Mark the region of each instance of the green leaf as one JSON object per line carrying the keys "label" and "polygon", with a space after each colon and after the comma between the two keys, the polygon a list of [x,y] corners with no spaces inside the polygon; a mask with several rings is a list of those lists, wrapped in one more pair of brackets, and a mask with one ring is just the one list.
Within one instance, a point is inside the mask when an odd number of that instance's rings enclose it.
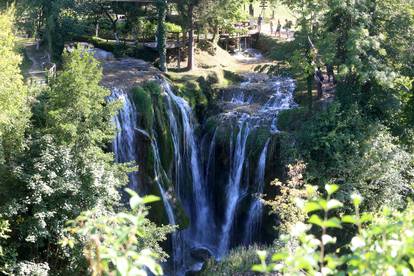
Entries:
{"label": "green leaf", "polygon": [[339,187],[338,185],[334,184],[329,184],[325,185],[325,190],[327,191],[328,195],[332,195],[333,194],[337,191],[338,191]]}
{"label": "green leaf", "polygon": [[137,193],[131,189],[130,188],[126,188],[125,191],[132,197],[137,195]]}
{"label": "green leaf", "polygon": [[277,253],[273,254],[272,259],[270,259],[274,262],[282,261],[283,260],[287,258],[288,256],[289,255],[285,252],[280,252],[282,253]]}
{"label": "green leaf", "polygon": [[322,219],[317,215],[316,214],[312,215],[309,219],[308,222],[312,224],[317,225],[321,227],[323,227],[323,223]]}
{"label": "green leaf", "polygon": [[372,221],[373,217],[372,214],[368,213],[363,213],[360,219],[360,223],[364,223]]}
{"label": "green leaf", "polygon": [[353,224],[357,224],[357,220],[355,216],[350,215],[346,215],[341,218],[342,222],[347,223]]}
{"label": "green leaf", "polygon": [[261,261],[265,261],[267,256],[267,252],[262,250],[257,250],[256,252],[259,257],[259,258]]}
{"label": "green leaf", "polygon": [[304,211],[307,213],[310,213],[315,211],[320,210],[322,209],[321,205],[316,202],[307,202],[304,207]]}
{"label": "green leaf", "polygon": [[118,257],[116,260],[116,268],[119,273],[123,276],[127,276],[128,275],[128,271],[129,267],[128,260],[126,258],[122,257]]}
{"label": "green leaf", "polygon": [[326,200],[324,199],[320,199],[319,198],[318,203],[322,208],[323,210],[328,211],[328,205]]}
{"label": "green leaf", "polygon": [[330,243],[331,244],[335,244],[336,242],[336,238],[333,237],[329,235],[325,234],[326,235],[322,235],[322,243],[325,245]]}
{"label": "green leaf", "polygon": [[342,229],[341,222],[338,218],[334,217],[328,220],[323,222],[323,226],[327,228],[340,228],[341,230],[341,227]]}
{"label": "green leaf", "polygon": [[155,202],[160,201],[160,197],[159,197],[152,195],[147,195],[149,196],[145,196],[143,199],[143,203],[146,204],[152,203]]}
{"label": "green leaf", "polygon": [[263,273],[267,272],[266,266],[265,266],[261,264],[255,264],[257,265],[253,265],[251,269],[253,270],[251,271]]}
{"label": "green leaf", "polygon": [[362,204],[363,199],[361,195],[357,193],[353,193],[351,196],[352,201],[353,199],[353,203],[356,207],[359,206],[360,206],[361,202]]}
{"label": "green leaf", "polygon": [[327,209],[329,210],[338,209],[336,208],[340,208],[344,205],[341,202],[335,199],[332,199],[328,201],[327,205]]}

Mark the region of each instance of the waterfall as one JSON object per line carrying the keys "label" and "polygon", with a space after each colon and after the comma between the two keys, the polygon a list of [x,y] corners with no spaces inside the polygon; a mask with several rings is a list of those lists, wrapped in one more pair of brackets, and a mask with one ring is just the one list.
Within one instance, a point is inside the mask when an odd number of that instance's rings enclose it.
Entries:
{"label": "waterfall", "polygon": [[[164,89],[169,101],[175,104],[181,115],[183,132],[183,142],[182,140],[184,158],[188,158],[190,162],[191,166],[193,197],[192,203],[195,208],[194,218],[195,222],[192,226],[194,237],[200,243],[209,242],[210,238],[208,234],[212,226],[211,214],[209,212],[209,203],[207,199],[207,193],[202,173],[198,144],[198,142],[194,132],[194,125],[192,115],[192,111],[188,103],[182,98],[175,95],[172,90],[168,82],[164,81],[163,84]],[[170,128],[172,128],[173,136],[177,135],[176,120],[170,115]],[[178,156],[179,146],[177,141],[176,153]],[[170,109],[170,114],[173,114],[172,110]],[[182,169],[181,167],[176,170]]]}
{"label": "waterfall", "polygon": [[271,139],[268,139],[260,155],[257,168],[256,173],[255,183],[257,187],[257,198],[255,198],[251,204],[247,217],[245,228],[244,244],[248,245],[252,243],[254,239],[253,238],[254,236],[261,227],[261,223],[263,212],[263,204],[259,196],[263,193],[265,181],[265,176],[266,162],[268,147]]}
{"label": "waterfall", "polygon": [[[113,88],[111,96],[108,97],[108,100],[111,101],[119,100],[123,101],[123,107],[113,119],[114,122],[118,131],[115,138],[113,142],[113,151],[115,155],[115,159],[117,163],[135,162],[136,160],[137,154],[135,146],[135,133],[137,118],[137,113],[134,105],[126,94],[121,89]],[[130,185],[129,185],[131,189],[136,190],[138,189],[138,179],[137,172],[133,172],[129,174]]]}
{"label": "waterfall", "polygon": [[215,156],[215,152],[216,140],[217,130],[216,128],[212,137],[208,152],[208,155],[206,160],[207,162],[205,169],[205,183],[209,183],[210,179],[209,178],[213,164]]}
{"label": "waterfall", "polygon": [[[162,168],[158,144],[155,139],[151,139],[151,146],[153,151],[154,157],[154,174],[155,180],[160,191],[161,196],[168,219],[170,225],[177,225],[172,206],[168,197],[163,187],[163,183],[162,181],[165,173]],[[171,271],[175,274],[177,270],[176,263],[182,261],[180,240],[179,239],[179,235],[177,232],[173,232],[171,242],[172,240],[172,251],[171,258],[173,270]]]}
{"label": "waterfall", "polygon": [[[137,126],[138,113],[137,112],[134,104],[127,95],[122,90],[114,88],[110,97],[109,96],[109,101],[119,100],[119,99],[123,101],[123,107],[113,119],[117,128],[118,132],[113,142],[113,149],[116,162],[120,163],[129,162],[136,162],[139,154],[136,150],[136,133],[143,135],[151,141],[151,146],[154,156],[154,179],[158,187],[163,203],[166,214],[170,225],[177,225],[173,209],[167,194],[164,188],[163,178],[165,177],[165,173],[162,168],[158,144],[155,138],[153,137],[147,132]],[[177,253],[180,252],[180,246],[177,246],[179,237],[176,233],[172,233],[172,249],[173,270],[175,274],[175,261],[177,258]],[[137,172],[134,172],[129,175],[130,182],[129,187],[137,192],[138,189],[138,183]]]}
{"label": "waterfall", "polygon": [[232,156],[228,184],[227,183],[226,198],[227,200],[225,208],[225,221],[222,227],[222,234],[221,243],[219,249],[219,255],[221,256],[226,253],[230,245],[231,231],[233,224],[238,202],[240,198],[240,184],[243,172],[243,167],[245,160],[246,145],[247,139],[250,133],[249,117],[247,114],[243,114],[239,121],[238,132],[235,147]]}
{"label": "waterfall", "polygon": [[[207,252],[219,258],[223,257],[234,244],[251,244],[260,228],[263,214],[263,207],[259,198],[254,198],[247,193],[252,190],[259,195],[264,191],[267,154],[272,134],[277,133],[277,118],[280,111],[294,106],[293,95],[294,83],[288,79],[277,78],[260,82],[252,80],[240,85],[240,90],[226,96],[229,105],[224,105],[223,112],[217,115],[218,124],[213,128],[201,128],[205,138],[201,144],[196,134],[196,124],[191,107],[186,100],[176,95],[167,80],[161,80],[163,102],[158,107],[162,111],[155,116],[164,116],[160,119],[168,123],[167,128],[141,129],[139,124],[140,112],[125,92],[119,89],[112,89],[110,100],[123,99],[124,106],[113,119],[118,131],[113,143],[113,148],[117,163],[138,162],[142,157],[137,144],[139,136],[145,136],[151,147],[154,158],[153,167],[149,168],[154,177],[154,184],[158,188],[169,224],[176,225],[181,223],[180,216],[174,213],[181,205],[190,221],[189,228],[178,230],[171,235],[172,251],[170,252],[172,269],[169,275],[183,275],[188,271],[194,271],[200,268],[202,263],[196,253],[202,251],[202,255]],[[160,145],[161,137],[157,131],[167,131],[171,142],[173,155],[171,167],[164,168],[160,158],[165,153],[160,151],[165,145]],[[252,150],[250,145],[255,143],[254,139],[250,140],[259,128],[265,136],[264,148],[259,153],[257,167],[250,158],[253,151],[257,158],[257,150]],[[138,190],[140,185],[137,171],[129,174],[131,189]],[[256,85],[266,85],[271,88],[269,91],[252,87]],[[245,230],[233,235],[235,227]],[[241,206],[247,209],[244,215],[239,211]],[[170,180],[174,186],[169,185]]]}

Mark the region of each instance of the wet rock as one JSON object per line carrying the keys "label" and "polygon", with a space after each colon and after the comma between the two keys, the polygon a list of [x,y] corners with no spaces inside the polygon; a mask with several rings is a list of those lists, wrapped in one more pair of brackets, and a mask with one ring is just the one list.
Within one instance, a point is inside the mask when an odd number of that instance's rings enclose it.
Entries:
{"label": "wet rock", "polygon": [[113,53],[97,48],[95,48],[94,51],[94,57],[99,60],[102,61],[106,61],[115,59]]}
{"label": "wet rock", "polygon": [[205,262],[213,256],[213,254],[211,250],[205,247],[198,247],[200,248],[195,248],[191,249],[191,257],[199,261]]}

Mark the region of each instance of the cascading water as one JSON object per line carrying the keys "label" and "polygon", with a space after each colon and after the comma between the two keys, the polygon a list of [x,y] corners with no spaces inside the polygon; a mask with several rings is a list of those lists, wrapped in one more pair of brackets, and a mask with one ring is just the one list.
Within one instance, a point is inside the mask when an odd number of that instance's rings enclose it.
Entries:
{"label": "cascading water", "polygon": [[[193,232],[193,239],[201,244],[208,243],[210,238],[207,230],[211,228],[213,224],[209,210],[209,203],[207,199],[207,192],[202,173],[199,151],[197,139],[194,133],[194,126],[191,109],[187,102],[182,98],[175,95],[172,90],[168,82],[164,81],[163,85],[169,104],[169,112],[170,126],[175,146],[176,159],[186,158],[191,166],[193,197],[192,203],[195,208],[193,216],[192,215],[194,222],[191,228]],[[179,142],[176,119],[170,114],[174,114],[170,102],[173,102],[179,111],[182,121],[183,137],[181,146]],[[180,148],[183,148],[183,153],[180,153]],[[177,171],[184,169],[179,167],[178,167]],[[179,182],[177,186],[181,186]]]}
{"label": "cascading water", "polygon": [[249,117],[247,114],[243,114],[239,122],[238,130],[238,134],[236,140],[235,148],[233,152],[232,159],[229,176],[229,179],[226,192],[226,197],[227,201],[225,215],[225,221],[222,227],[222,238],[221,243],[219,247],[219,257],[223,256],[227,251],[229,247],[230,241],[230,235],[231,229],[233,225],[235,213],[239,199],[241,194],[240,187],[245,159],[246,147],[247,139],[250,133],[250,126],[248,121]]}
{"label": "cascading water", "polygon": [[[152,137],[149,133],[142,129],[138,128],[137,123],[138,115],[135,106],[128,96],[121,90],[114,88],[109,99],[111,101],[119,100],[123,101],[123,107],[113,119],[116,125],[118,132],[113,144],[113,150],[115,154],[116,161],[120,163],[129,162],[136,162],[138,159],[138,153],[136,150],[136,133],[144,136],[151,141],[151,146],[154,157],[154,179],[157,184],[163,203],[166,214],[170,225],[175,225],[177,224],[171,204],[167,194],[164,188],[163,179],[165,175],[161,165],[159,149],[156,139]],[[177,254],[180,249],[177,242],[178,238],[177,233],[172,233],[172,249],[173,271],[175,271],[174,259],[177,259]],[[136,191],[138,190],[138,182],[137,173],[134,172],[129,175],[130,181],[130,188]]]}
{"label": "cascading water", "polygon": [[[277,118],[280,111],[294,106],[293,96],[294,84],[293,80],[280,78],[268,79],[262,77],[258,81],[254,75],[249,75],[248,79],[228,95],[223,95],[223,112],[216,115],[218,123],[203,139],[205,146],[202,151],[197,135],[196,126],[190,106],[184,99],[176,95],[167,81],[161,80],[163,104],[168,129],[140,129],[139,120],[142,110],[137,110],[133,101],[120,89],[112,89],[110,100],[122,99],[125,105],[114,118],[118,133],[113,143],[113,147],[117,162],[138,162],[142,156],[141,149],[137,145],[142,137],[151,143],[151,151],[154,158],[152,171],[156,185],[162,198],[165,211],[169,223],[173,225],[180,224],[180,220],[175,213],[178,204],[182,206],[190,221],[189,226],[174,233],[171,238],[172,247],[170,264],[172,268],[168,270],[171,275],[184,275],[187,270],[199,269],[200,259],[193,256],[193,252],[201,248],[219,258],[224,256],[232,246],[239,244],[251,244],[260,228],[263,208],[259,198],[251,195],[264,193],[266,162],[273,134],[277,133]],[[171,139],[173,158],[171,168],[164,168],[161,161],[163,154],[157,131],[167,131]],[[263,149],[251,159],[251,142],[258,131],[263,129],[267,132],[265,140],[256,146]],[[140,189],[139,172],[130,173],[130,187],[135,190]],[[228,132],[228,136],[223,136],[223,130]],[[233,231],[236,227],[242,231]],[[245,214],[240,214],[242,207]]]}
{"label": "cascading water", "polygon": [[[121,89],[113,88],[112,93],[108,100],[113,101],[120,99],[124,103],[123,107],[113,119],[117,128],[118,132],[113,142],[113,149],[115,156],[116,162],[121,163],[132,162],[136,161],[137,154],[135,144],[135,133],[137,118],[137,113],[134,105],[126,94]],[[133,172],[129,174],[130,185],[131,189],[136,190],[138,189],[138,181],[137,172]]]}
{"label": "cascading water", "polygon": [[266,161],[267,155],[270,139],[268,139],[260,155],[255,177],[256,177],[256,181],[257,189],[256,197],[252,203],[249,210],[245,226],[245,231],[244,242],[247,246],[253,242],[253,235],[257,233],[261,226],[261,222],[263,213],[263,204],[259,196],[263,193],[264,189],[265,181],[265,177]]}

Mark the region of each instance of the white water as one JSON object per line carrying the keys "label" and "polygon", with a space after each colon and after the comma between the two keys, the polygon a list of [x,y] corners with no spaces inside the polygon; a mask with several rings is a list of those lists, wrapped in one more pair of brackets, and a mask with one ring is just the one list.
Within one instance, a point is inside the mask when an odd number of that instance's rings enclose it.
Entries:
{"label": "white water", "polygon": [[255,179],[256,179],[255,183],[257,186],[257,195],[256,193],[257,198],[255,198],[250,207],[247,218],[245,226],[245,232],[244,243],[247,245],[252,244],[254,235],[258,232],[261,227],[263,212],[263,204],[259,196],[264,192],[265,179],[266,161],[267,155],[270,139],[268,139],[260,155],[256,172]]}
{"label": "white water", "polygon": [[[176,106],[180,113],[182,121],[183,135],[183,144],[184,156],[189,158],[191,166],[193,197],[193,205],[195,208],[195,222],[192,226],[194,236],[193,239],[200,243],[208,242],[209,235],[208,229],[212,226],[211,215],[209,212],[209,203],[207,199],[206,187],[201,172],[202,172],[198,145],[196,137],[194,133],[194,124],[192,116],[192,111],[188,103],[182,98],[175,95],[172,91],[171,86],[164,80],[163,86],[166,93],[171,100]],[[173,128],[175,128],[175,124],[170,124]]]}
{"label": "white water", "polygon": [[230,238],[231,230],[233,225],[235,214],[238,202],[241,194],[240,187],[244,164],[245,160],[246,146],[247,139],[250,133],[250,126],[248,121],[249,117],[247,114],[243,114],[239,121],[238,132],[234,151],[232,155],[229,180],[227,186],[226,195],[227,203],[225,207],[225,221],[222,227],[222,238],[221,243],[219,249],[219,257],[223,256],[229,248],[230,244]]}
{"label": "white water", "polygon": [[[138,153],[136,150],[137,143],[135,134],[137,133],[142,135],[151,140],[151,145],[154,156],[154,179],[158,186],[168,220],[170,225],[176,225],[176,221],[171,203],[169,197],[164,189],[163,178],[165,175],[161,165],[159,150],[157,141],[146,131],[137,127],[138,114],[134,104],[122,90],[116,89],[112,89],[112,94],[109,98],[110,101],[121,100],[124,102],[123,107],[113,119],[116,125],[118,132],[113,142],[113,149],[117,163],[132,162],[136,162],[138,158]],[[180,252],[180,247],[177,241],[178,237],[176,233],[172,233],[172,257],[174,266],[173,271],[175,271],[175,263],[174,261],[178,252]],[[138,183],[135,171],[130,177],[130,188],[136,191],[138,190]]]}
{"label": "white water", "polygon": [[[123,107],[113,119],[114,122],[118,131],[116,136],[113,142],[113,149],[115,156],[115,160],[119,163],[132,162],[136,161],[137,154],[135,146],[135,131],[137,119],[137,113],[134,104],[130,100],[128,96],[121,89],[114,88],[111,95],[108,100],[111,101],[121,100],[124,104]],[[137,172],[132,172],[129,176],[131,189],[137,190],[139,185],[138,181]]]}

